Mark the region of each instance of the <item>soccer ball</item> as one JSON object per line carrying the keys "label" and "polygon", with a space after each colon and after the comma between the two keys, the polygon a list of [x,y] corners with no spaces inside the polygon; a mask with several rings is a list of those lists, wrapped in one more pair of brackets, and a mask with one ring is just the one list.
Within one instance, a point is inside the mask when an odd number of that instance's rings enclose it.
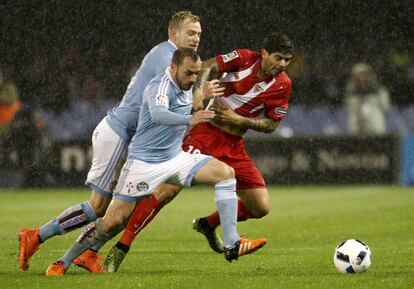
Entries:
{"label": "soccer ball", "polygon": [[354,239],[350,239],[340,243],[336,248],[333,258],[334,264],[338,271],[345,274],[350,273],[357,273],[364,272],[370,267],[371,263],[371,252],[368,246],[363,242],[359,240]]}

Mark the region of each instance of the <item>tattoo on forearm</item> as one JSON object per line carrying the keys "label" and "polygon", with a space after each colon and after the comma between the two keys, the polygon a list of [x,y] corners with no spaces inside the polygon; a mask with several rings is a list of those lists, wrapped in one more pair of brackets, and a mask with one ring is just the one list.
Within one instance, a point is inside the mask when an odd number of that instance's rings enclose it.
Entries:
{"label": "tattoo on forearm", "polygon": [[210,73],[210,68],[205,71],[202,70],[198,76],[195,84],[193,87],[193,106],[192,104],[193,111],[197,111],[202,109],[204,108],[204,104],[203,103],[204,97],[202,91]]}
{"label": "tattoo on forearm", "polygon": [[202,70],[199,74],[196,81],[195,85],[195,89],[203,89],[205,84],[209,78],[211,73],[211,68],[207,68],[209,69]]}
{"label": "tattoo on forearm", "polygon": [[215,58],[213,58],[208,60],[203,63],[203,68],[199,74],[197,80],[195,84],[195,88],[198,89],[203,89],[206,82],[207,81],[218,77],[218,68],[216,63]]}
{"label": "tattoo on forearm", "polygon": [[203,94],[203,90],[205,85],[207,81],[213,78],[216,78],[218,74],[217,67],[212,61],[213,60],[210,60],[206,62],[209,63],[209,62],[213,63],[206,68],[202,69],[198,76],[195,84],[193,88],[193,110],[197,111],[198,110],[203,109],[205,106],[203,102],[204,101]]}
{"label": "tattoo on forearm", "polygon": [[249,118],[243,118],[242,125],[246,128],[255,130],[261,132],[268,133],[272,133],[277,127],[279,123],[280,122],[275,120],[269,119]]}
{"label": "tattoo on forearm", "polygon": [[194,89],[193,94],[193,101],[192,108],[193,112],[196,111],[203,109],[203,98],[199,90],[195,91]]}

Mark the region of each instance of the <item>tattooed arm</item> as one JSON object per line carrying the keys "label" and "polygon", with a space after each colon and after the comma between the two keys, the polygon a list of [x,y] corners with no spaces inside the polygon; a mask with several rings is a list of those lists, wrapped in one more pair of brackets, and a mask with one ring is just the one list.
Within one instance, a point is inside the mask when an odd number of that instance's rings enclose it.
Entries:
{"label": "tattooed arm", "polygon": [[234,111],[222,105],[218,105],[220,106],[215,106],[213,110],[214,110],[216,114],[214,120],[223,125],[228,125],[242,129],[250,129],[261,132],[266,133],[272,133],[277,127],[280,121],[267,118],[254,118],[244,117],[235,113]]}
{"label": "tattooed arm", "polygon": [[266,118],[264,119],[254,118],[250,118],[242,117],[241,124],[243,127],[257,131],[265,133],[271,133],[275,131],[280,121]]}
{"label": "tattooed arm", "polygon": [[[218,73],[218,67],[214,57],[213,58],[203,62],[202,69],[199,74],[197,78],[196,84],[194,85],[193,100],[193,110],[196,111],[204,108],[204,104],[203,101],[215,98],[223,95],[225,88],[220,86],[218,79],[217,81]],[[210,81],[208,80],[213,79]]]}

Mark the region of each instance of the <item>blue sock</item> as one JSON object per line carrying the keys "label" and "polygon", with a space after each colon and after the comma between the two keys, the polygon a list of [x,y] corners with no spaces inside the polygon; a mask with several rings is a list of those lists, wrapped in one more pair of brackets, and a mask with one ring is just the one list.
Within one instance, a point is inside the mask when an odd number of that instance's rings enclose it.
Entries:
{"label": "blue sock", "polygon": [[85,227],[85,228],[79,237],[69,250],[65,254],[60,260],[62,261],[66,269],[68,269],[72,263],[75,258],[76,258],[88,249],[98,242],[104,242],[104,243],[110,239],[110,235],[104,232],[102,225],[102,218],[99,218],[94,222]]}
{"label": "blue sock", "polygon": [[237,196],[235,191],[236,187],[236,179],[229,179],[220,182],[215,185],[215,198],[216,204],[218,211],[221,225],[223,232],[223,241],[225,247],[233,247],[235,243],[240,239],[240,237],[237,231]]}
{"label": "blue sock", "polygon": [[[104,246],[108,240],[97,240],[97,242],[93,244],[91,248],[89,248],[93,250],[96,252],[97,252],[101,249],[100,248]],[[111,239],[117,235],[119,233],[125,229],[126,225],[124,223],[123,225],[119,227],[108,233],[107,234],[109,235],[109,239]]]}
{"label": "blue sock", "polygon": [[62,235],[68,232],[72,231],[85,225],[96,220],[96,215],[94,211],[89,202],[83,202],[85,203],[78,204],[67,209],[58,216],[58,217],[51,220],[39,228],[39,236],[41,243],[52,237],[56,235]]}

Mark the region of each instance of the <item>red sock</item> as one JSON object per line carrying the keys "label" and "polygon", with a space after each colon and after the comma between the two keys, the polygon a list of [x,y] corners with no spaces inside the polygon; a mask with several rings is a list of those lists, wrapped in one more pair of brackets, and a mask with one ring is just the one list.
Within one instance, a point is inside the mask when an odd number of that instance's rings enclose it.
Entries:
{"label": "red sock", "polygon": [[[246,219],[253,218],[253,216],[251,213],[240,199],[238,201],[238,211],[237,220],[238,222],[248,220]],[[206,217],[207,219],[208,224],[213,228],[217,227],[220,223],[220,221],[218,211],[213,212],[213,213]]]}
{"label": "red sock", "polygon": [[156,216],[160,209],[159,203],[153,194],[151,197],[141,200],[136,206],[133,212],[130,217],[129,221],[121,238],[119,242],[128,247],[130,247],[137,234]]}
{"label": "red sock", "polygon": [[218,211],[216,211],[214,212],[208,216],[206,217],[207,221],[210,226],[210,227],[215,228],[220,224],[220,221]]}
{"label": "red sock", "polygon": [[238,212],[237,221],[239,222],[244,221],[250,218],[254,218],[254,217],[247,207],[245,206],[243,202],[239,199],[238,202]]}

